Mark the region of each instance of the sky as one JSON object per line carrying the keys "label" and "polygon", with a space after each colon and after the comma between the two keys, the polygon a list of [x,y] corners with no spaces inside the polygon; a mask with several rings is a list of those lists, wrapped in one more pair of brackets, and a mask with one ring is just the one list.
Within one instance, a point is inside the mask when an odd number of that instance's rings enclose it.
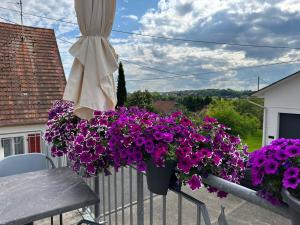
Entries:
{"label": "sky", "polygon": [[[261,88],[275,81],[300,70],[300,0],[117,0],[117,7],[113,30],[110,40],[124,66],[128,91],[145,90],[163,92],[168,91],[215,88],[230,88],[238,90],[257,90],[257,80],[259,75]],[[79,38],[80,32],[76,24],[64,23],[53,20],[43,19],[29,14],[55,18],[76,23],[76,18],[73,0],[23,0],[24,20],[24,25],[51,28],[55,30],[65,72],[67,79],[74,59],[68,52],[73,43]],[[19,6],[12,0],[0,0],[0,21],[4,21],[1,17],[20,24],[20,14],[2,8],[19,10]],[[154,38],[121,33],[115,31],[123,31],[179,39],[203,41],[206,43]],[[292,63],[276,64],[287,61],[297,61]],[[270,66],[256,66],[265,64],[275,64]],[[252,46],[246,46],[229,45],[224,43]],[[273,46],[271,48],[253,46]],[[222,43],[218,44],[207,43],[207,42]],[[277,48],[283,46],[289,48]],[[68,40],[65,42],[59,39]]]}

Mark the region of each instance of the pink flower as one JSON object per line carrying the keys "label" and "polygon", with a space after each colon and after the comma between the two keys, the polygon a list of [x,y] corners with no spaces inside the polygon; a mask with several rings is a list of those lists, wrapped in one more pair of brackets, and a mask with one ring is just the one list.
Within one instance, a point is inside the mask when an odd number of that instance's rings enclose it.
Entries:
{"label": "pink flower", "polygon": [[193,175],[191,179],[187,182],[191,189],[193,190],[198,189],[202,186],[201,182],[201,178],[198,176],[197,175]]}

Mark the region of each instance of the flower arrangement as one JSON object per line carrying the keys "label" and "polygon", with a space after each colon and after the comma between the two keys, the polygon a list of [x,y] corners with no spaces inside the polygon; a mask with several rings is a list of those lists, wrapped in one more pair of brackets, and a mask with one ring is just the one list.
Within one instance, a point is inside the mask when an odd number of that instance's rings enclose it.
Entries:
{"label": "flower arrangement", "polygon": [[300,139],[286,139],[283,138],[275,140],[270,144],[250,154],[248,165],[251,169],[252,177],[252,183],[256,186],[260,185],[261,189],[258,192],[258,196],[259,195],[275,205],[281,204],[282,202],[281,192],[282,188],[288,189],[291,193],[294,196],[298,199],[300,199],[300,180],[299,176],[300,166]]}
{"label": "flower arrangement", "polygon": [[77,125],[81,120],[73,114],[74,108],[73,103],[66,101],[56,101],[53,105],[52,109],[49,112],[47,125],[47,129],[45,133],[44,137],[47,142],[52,144],[51,152],[53,156],[59,157],[64,155],[73,150],[73,144],[74,138],[77,133]]}
{"label": "flower arrangement", "polygon": [[[202,125],[197,130],[197,138],[193,137],[190,141],[189,147],[185,154],[179,155],[179,159],[178,168],[183,172],[179,174],[181,180],[189,185],[191,189],[196,189],[202,187],[201,177],[206,178],[210,173],[224,179],[238,184],[240,180],[244,175],[244,162],[247,157],[247,146],[243,145],[240,138],[229,134],[228,132],[229,128],[221,124],[214,118],[205,117]],[[227,196],[227,193],[210,186],[205,185],[209,192],[217,192],[218,197],[222,198]]]}
{"label": "flower arrangement", "polygon": [[177,112],[169,116],[164,116],[134,107],[130,108],[120,108],[115,111],[101,112],[95,110],[94,117],[90,121],[82,120],[73,115],[73,104],[61,101],[56,103],[50,112],[47,130],[45,136],[46,141],[52,144],[52,156],[58,156],[67,155],[75,171],[88,176],[92,176],[102,171],[110,175],[109,168],[113,166],[116,171],[121,167],[135,165],[140,173],[147,170],[147,164],[150,160],[157,167],[164,168],[168,162],[173,162],[176,168],[176,174],[179,181],[195,190],[204,185],[211,192],[218,192],[218,197],[225,197],[226,193],[209,186],[203,184],[202,177],[207,177],[209,173],[218,176],[235,183],[239,183],[244,171],[244,160],[247,154],[247,149],[241,142],[240,138],[229,134],[228,128],[221,124],[215,119],[206,117],[202,125],[197,126],[181,113]]}

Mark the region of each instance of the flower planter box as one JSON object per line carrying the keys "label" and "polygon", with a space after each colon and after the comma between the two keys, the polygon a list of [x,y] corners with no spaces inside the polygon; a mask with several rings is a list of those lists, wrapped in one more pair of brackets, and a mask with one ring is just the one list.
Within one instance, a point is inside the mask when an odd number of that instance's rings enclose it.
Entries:
{"label": "flower planter box", "polygon": [[300,201],[291,195],[291,194],[288,190],[284,189],[283,188],[281,194],[284,202],[288,204],[291,217],[292,224],[295,225],[299,225],[300,223]]}
{"label": "flower planter box", "polygon": [[245,171],[245,175],[243,179],[241,179],[240,184],[240,185],[250,189],[253,190],[257,191],[261,188],[259,186],[255,186],[252,184],[252,180],[251,171],[250,169],[246,169]]}
{"label": "flower planter box", "polygon": [[147,163],[147,169],[146,174],[148,189],[152,192],[159,195],[166,195],[168,191],[172,177],[173,176],[175,172],[176,162],[174,161],[169,162],[171,161],[165,163],[165,167],[157,167],[151,159]]}

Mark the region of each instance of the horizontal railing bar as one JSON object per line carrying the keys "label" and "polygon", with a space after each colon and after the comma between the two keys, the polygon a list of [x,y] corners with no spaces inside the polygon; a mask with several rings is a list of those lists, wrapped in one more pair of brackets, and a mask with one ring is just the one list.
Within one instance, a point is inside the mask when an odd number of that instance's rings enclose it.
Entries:
{"label": "horizontal railing bar", "polygon": [[198,206],[206,205],[204,203],[197,199],[191,196],[184,192],[176,190],[172,188],[170,188],[170,190],[177,194],[181,194],[182,196],[183,197],[188,200],[197,205]]}
{"label": "horizontal railing bar", "polygon": [[[137,201],[134,201],[134,202],[126,204],[125,206],[124,204],[124,209],[129,208],[131,204],[132,206],[137,205]],[[110,214],[111,212],[111,214],[115,213],[115,210],[111,210],[110,212],[106,212],[105,214],[106,216]],[[144,202],[150,200],[150,196],[145,198],[144,197]],[[117,212],[121,211],[122,210],[122,206],[121,206],[117,208]],[[155,197],[161,197],[158,195],[153,195],[153,199]],[[103,215],[104,214],[101,214],[101,218]]]}
{"label": "horizontal railing bar", "polygon": [[250,189],[245,187],[228,181],[213,175],[209,175],[207,178],[203,179],[203,182],[218,189],[234,195],[249,202],[257,205],[267,209],[276,213],[284,217],[289,218],[291,217],[288,207],[284,205],[282,206],[275,206],[270,203],[264,199],[258,196],[257,197],[256,191]]}

